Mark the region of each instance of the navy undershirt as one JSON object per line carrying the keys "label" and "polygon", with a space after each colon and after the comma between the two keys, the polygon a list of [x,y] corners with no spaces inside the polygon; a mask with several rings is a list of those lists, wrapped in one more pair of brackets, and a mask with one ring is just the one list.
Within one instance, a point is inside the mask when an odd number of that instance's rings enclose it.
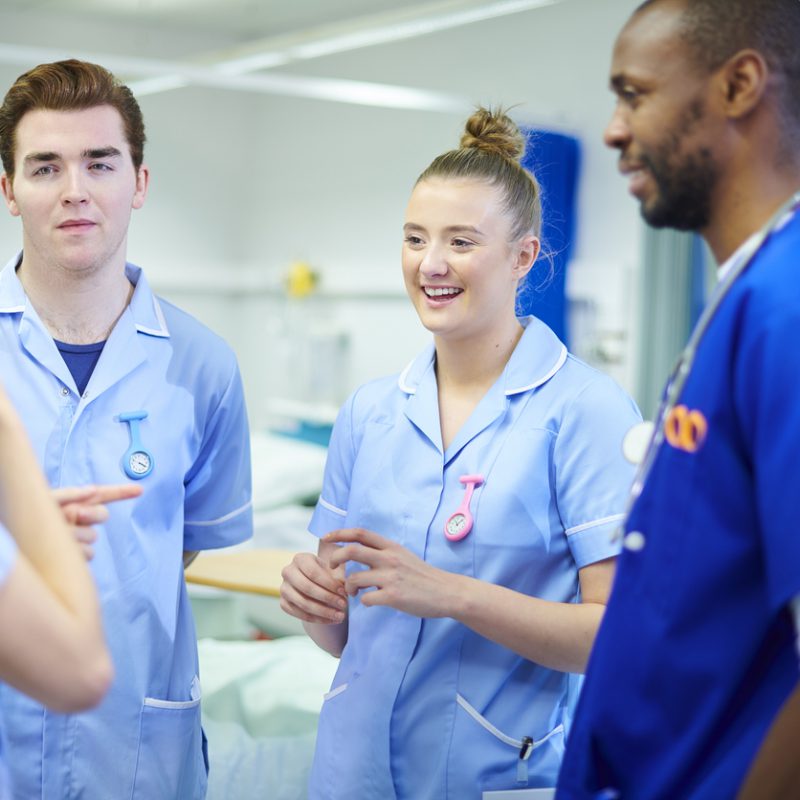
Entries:
{"label": "navy undershirt", "polygon": [[55,340],[56,345],[70,371],[78,389],[79,395],[83,394],[104,347],[105,341],[89,344],[70,344]]}

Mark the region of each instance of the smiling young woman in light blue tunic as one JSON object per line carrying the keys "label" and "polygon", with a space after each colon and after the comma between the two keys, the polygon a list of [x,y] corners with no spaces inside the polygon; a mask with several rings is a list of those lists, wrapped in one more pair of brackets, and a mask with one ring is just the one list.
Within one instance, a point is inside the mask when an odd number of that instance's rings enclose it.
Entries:
{"label": "smiling young woman in light blue tunic", "polygon": [[525,142],[507,116],[480,109],[469,120],[460,148],[438,157],[417,181],[407,208],[402,261],[406,288],[424,326],[433,333],[433,343],[399,375],[358,388],[341,410],[333,432],[323,490],[309,529],[321,538],[318,555],[300,554],[284,572],[282,608],[302,620],[318,644],[342,660],[322,710],[310,787],[311,798],[481,798],[484,792],[555,785],[574,696],[606,604],[617,547],[611,538],[622,517],[631,474],[620,449],[624,433],[640,418],[633,402],[608,378],[574,358],[543,322],[515,316],[516,291],[539,254],[540,204],[537,182],[518,164]]}

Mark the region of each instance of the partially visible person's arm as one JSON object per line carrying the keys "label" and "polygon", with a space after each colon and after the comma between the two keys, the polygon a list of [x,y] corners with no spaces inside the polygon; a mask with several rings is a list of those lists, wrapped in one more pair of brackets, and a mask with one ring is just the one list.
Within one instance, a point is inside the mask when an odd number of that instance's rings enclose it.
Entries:
{"label": "partially visible person's arm", "polygon": [[331,557],[338,548],[332,543],[320,541],[317,556],[310,553],[298,553],[292,562],[283,569],[280,605],[285,612],[301,620],[307,633],[317,645],[330,654],[339,658],[347,641],[348,632],[347,613],[347,596],[344,586],[344,566],[332,569],[329,563]]}
{"label": "partially visible person's arm", "polygon": [[[738,800],[784,800],[791,797],[800,797],[800,760],[797,756],[797,745],[800,740],[800,679],[793,692],[789,696],[770,728],[750,769],[738,796]],[[796,597],[792,605],[797,633],[798,656],[800,659],[800,597]]]}
{"label": "partially visible person's arm", "polygon": [[99,703],[110,683],[113,670],[103,636],[99,605],[93,581],[77,544],[41,473],[21,423],[4,392],[0,388],[0,520],[15,540],[19,551],[16,561],[0,591],[0,678],[57,711],[76,711]]}
{"label": "partially visible person's arm", "polygon": [[800,684],[789,697],[773,723],[750,769],[737,800],[784,800],[800,797],[800,758],[798,758],[798,740],[800,740]]}

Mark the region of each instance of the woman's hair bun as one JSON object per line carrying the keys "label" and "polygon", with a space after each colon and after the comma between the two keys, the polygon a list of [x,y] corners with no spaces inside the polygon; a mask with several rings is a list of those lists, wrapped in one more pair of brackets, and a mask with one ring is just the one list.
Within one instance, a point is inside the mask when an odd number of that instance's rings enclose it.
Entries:
{"label": "woman's hair bun", "polygon": [[500,108],[495,110],[479,107],[469,118],[465,126],[465,131],[460,140],[460,149],[475,149],[495,153],[513,161],[520,161],[525,149],[525,139],[515,122]]}

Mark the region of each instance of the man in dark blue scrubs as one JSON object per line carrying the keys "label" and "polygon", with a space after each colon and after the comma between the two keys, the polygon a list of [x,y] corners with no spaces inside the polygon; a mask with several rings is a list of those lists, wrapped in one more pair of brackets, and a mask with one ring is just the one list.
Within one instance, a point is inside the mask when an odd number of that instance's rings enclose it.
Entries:
{"label": "man in dark blue scrubs", "polygon": [[638,8],[616,40],[610,78],[618,103],[605,135],[649,224],[700,232],[720,264],[720,281],[680,369],[665,392],[666,403],[634,487],[614,589],[597,640],[560,777],[558,800],[610,799],[800,798],[800,706],[796,611],[800,585],[800,194],[800,2],[796,0],[650,0]]}

